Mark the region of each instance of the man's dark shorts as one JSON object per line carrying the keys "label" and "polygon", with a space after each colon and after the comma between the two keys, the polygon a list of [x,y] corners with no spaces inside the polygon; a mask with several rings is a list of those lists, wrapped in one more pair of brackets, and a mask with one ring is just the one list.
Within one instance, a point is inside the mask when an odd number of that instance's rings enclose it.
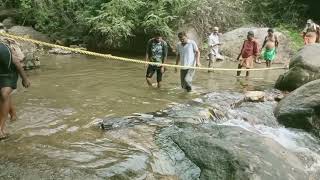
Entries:
{"label": "man's dark shorts", "polygon": [[152,78],[152,77],[156,71],[157,74],[157,82],[161,82],[162,81],[162,77],[163,73],[161,71],[161,66],[148,65],[146,76],[148,78]]}

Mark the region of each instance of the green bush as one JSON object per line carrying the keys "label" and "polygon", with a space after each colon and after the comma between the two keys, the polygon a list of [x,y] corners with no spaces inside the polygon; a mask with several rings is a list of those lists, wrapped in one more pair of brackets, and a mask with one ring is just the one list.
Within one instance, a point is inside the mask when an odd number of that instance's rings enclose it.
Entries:
{"label": "green bush", "polygon": [[21,15],[17,17],[20,24],[33,26],[40,31],[50,35],[54,39],[64,39],[66,44],[79,43],[88,43],[103,49],[113,48],[136,47],[135,44],[144,44],[147,39],[152,36],[155,30],[159,31],[165,36],[170,39],[176,35],[178,28],[186,26],[191,26],[195,28],[200,36],[204,37],[206,32],[210,26],[218,26],[225,31],[251,23],[276,27],[282,24],[293,26],[301,26],[305,20],[306,6],[302,1],[292,0],[9,0],[0,0],[5,6],[10,7],[17,8]]}

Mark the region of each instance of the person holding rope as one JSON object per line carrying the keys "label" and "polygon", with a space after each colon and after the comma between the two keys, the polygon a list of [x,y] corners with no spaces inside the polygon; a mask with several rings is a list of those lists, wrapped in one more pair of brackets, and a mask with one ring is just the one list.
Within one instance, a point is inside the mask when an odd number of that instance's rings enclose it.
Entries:
{"label": "person holding rope", "polygon": [[[148,42],[146,50],[146,54],[145,58],[147,62],[148,61],[159,63],[165,63],[167,59],[168,50],[168,46],[166,42],[162,39],[161,34],[157,32],[156,34],[155,32],[154,38],[150,39]],[[156,72],[157,74],[157,87],[160,88],[161,86],[162,77],[165,70],[164,66],[154,65],[149,64],[147,67],[146,78],[147,83],[151,88],[152,84],[151,79],[154,73]]]}
{"label": "person holding rope", "polygon": [[277,51],[278,46],[279,44],[278,37],[274,34],[274,30],[270,28],[269,30],[268,28],[268,35],[266,36],[262,46],[261,51],[262,51],[265,46],[265,49],[263,53],[262,54],[263,59],[266,61],[266,66],[267,68],[271,67],[271,62],[275,59]]}
{"label": "person holding rope", "polygon": [[13,90],[17,88],[17,84],[18,76],[20,75],[22,79],[22,85],[26,88],[30,87],[30,82],[26,75],[20,62],[21,62],[23,58],[21,51],[18,46],[15,46],[16,41],[5,38],[6,42],[0,42],[0,87],[1,91],[0,106],[0,140],[4,139],[8,137],[7,133],[5,131],[5,124],[9,114],[10,114],[12,120],[16,117],[15,108],[13,107],[13,103],[11,97]]}
{"label": "person holding rope", "polygon": [[[210,49],[208,57],[208,68],[212,68],[214,62],[219,60],[223,60],[223,56],[220,54],[219,49],[220,44],[221,46],[220,39],[221,34],[219,33],[219,29],[218,27],[209,28],[211,33],[208,38],[208,45]],[[208,72],[213,72],[210,70],[208,70]]]}
{"label": "person holding rope", "polygon": [[[180,72],[181,86],[184,89],[188,92],[192,92],[192,80],[195,73],[195,69],[188,68],[191,67],[195,67],[195,66],[199,67],[201,66],[200,61],[200,52],[196,43],[192,40],[188,39],[186,32],[181,32],[177,34],[180,42],[177,44],[176,51],[177,52],[176,59],[176,65],[178,65],[181,61],[181,65],[186,67],[181,68]],[[177,72],[177,68],[175,68],[175,72]]]}
{"label": "person holding rope", "polygon": [[[249,31],[247,35],[247,40],[245,40],[242,46],[241,52],[237,58],[238,61],[240,61],[238,67],[238,69],[242,69],[240,68],[244,67],[247,69],[249,69],[253,68],[253,64],[258,56],[259,52],[258,45],[257,41],[254,38],[254,33],[253,31]],[[242,71],[237,71],[237,76],[240,76],[241,72]],[[249,71],[246,71],[246,77],[250,76],[249,75]]]}

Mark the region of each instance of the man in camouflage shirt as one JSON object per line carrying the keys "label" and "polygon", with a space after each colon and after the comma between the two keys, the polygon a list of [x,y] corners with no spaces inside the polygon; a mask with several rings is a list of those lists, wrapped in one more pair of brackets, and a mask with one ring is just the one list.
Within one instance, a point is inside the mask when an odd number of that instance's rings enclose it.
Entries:
{"label": "man in camouflage shirt", "polygon": [[[167,58],[168,51],[168,47],[167,43],[163,40],[161,34],[159,33],[155,33],[154,38],[150,39],[148,42],[146,50],[146,61],[149,61],[162,64],[166,62]],[[149,64],[147,69],[146,76],[146,80],[149,86],[152,86],[152,83],[151,78],[156,71],[157,75],[157,87],[160,88],[161,86],[162,76],[164,72],[164,67],[160,65],[153,65]]]}

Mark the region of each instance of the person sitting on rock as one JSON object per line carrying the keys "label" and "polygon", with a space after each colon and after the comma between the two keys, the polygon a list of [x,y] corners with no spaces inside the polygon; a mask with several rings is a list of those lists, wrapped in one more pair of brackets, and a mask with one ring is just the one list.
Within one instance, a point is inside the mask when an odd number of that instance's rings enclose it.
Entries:
{"label": "person sitting on rock", "polygon": [[307,22],[306,26],[303,31],[302,34],[302,35],[304,39],[304,44],[306,45],[315,43],[319,43],[319,39],[320,31],[319,25],[315,24],[310,18]]}
{"label": "person sitting on rock", "polygon": [[[249,31],[247,35],[247,40],[245,40],[242,46],[241,52],[237,58],[238,62],[240,60],[238,67],[238,69],[242,69],[240,68],[244,67],[247,69],[249,69],[253,68],[253,64],[257,57],[259,53],[258,44],[256,40],[254,38],[254,33],[253,31]],[[241,72],[242,71],[237,71],[237,76],[240,76]],[[249,71],[246,72],[246,77],[250,76],[249,75]]]}
{"label": "person sitting on rock", "polygon": [[263,53],[262,54],[263,58],[266,62],[266,66],[269,67],[271,67],[271,62],[275,59],[277,51],[277,49],[279,42],[277,37],[274,33],[274,30],[270,28],[269,30],[268,28],[268,35],[266,36],[262,46],[261,51],[265,46],[265,49]]}
{"label": "person sitting on rock", "polygon": [[26,88],[30,86],[30,82],[27,77],[20,62],[22,61],[20,54],[15,49],[8,45],[0,41],[0,87],[1,91],[0,106],[0,140],[4,139],[8,137],[5,131],[5,123],[10,112],[11,119],[15,118],[16,114],[15,113],[15,109],[13,106],[11,96],[13,90],[17,88],[18,75],[20,75],[22,79],[22,85]]}
{"label": "person sitting on rock", "polygon": [[[208,45],[210,49],[210,51],[208,57],[209,58],[208,61],[209,61],[208,66],[210,69],[213,65],[213,62],[219,60],[223,60],[223,58],[219,51],[219,46],[221,45],[220,40],[221,33],[220,35],[218,26],[213,28],[210,28],[210,31],[211,33],[208,38]],[[207,72],[211,72],[210,70]]]}

